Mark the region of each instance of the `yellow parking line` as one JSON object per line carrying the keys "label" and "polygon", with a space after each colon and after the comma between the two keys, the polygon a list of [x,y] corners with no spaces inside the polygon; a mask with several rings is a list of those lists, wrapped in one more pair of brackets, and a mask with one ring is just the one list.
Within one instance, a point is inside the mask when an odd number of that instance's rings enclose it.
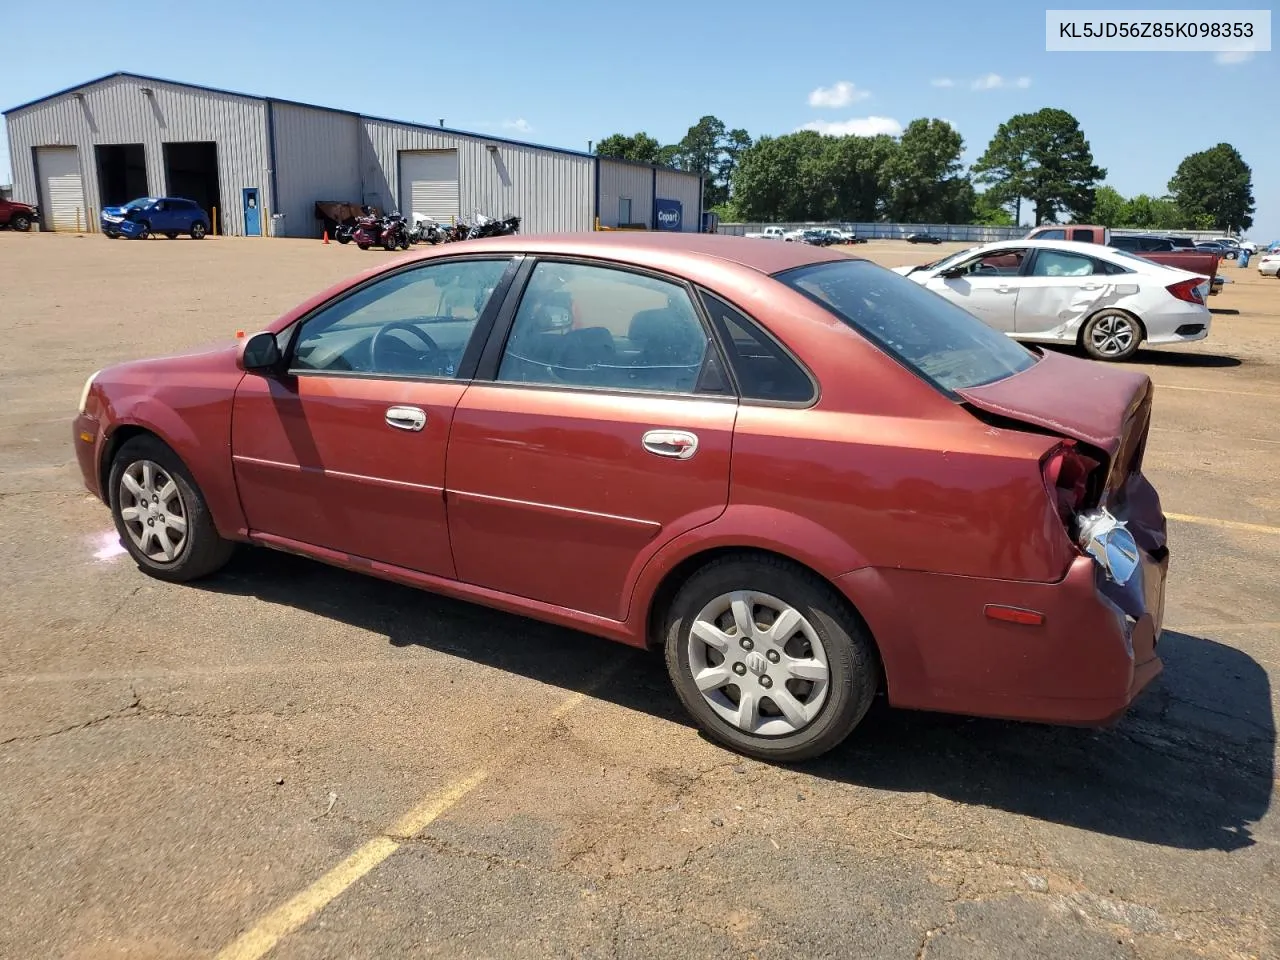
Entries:
{"label": "yellow parking line", "polygon": [[1177,390],[1241,396],[1257,397],[1280,400],[1280,393],[1271,393],[1240,391],[1166,384],[1161,383],[1156,386],[1157,391],[1166,390]]}
{"label": "yellow parking line", "polygon": [[[282,939],[302,927],[335,899],[391,856],[406,841],[411,839],[454,806],[490,776],[492,768],[500,768],[505,760],[524,747],[524,741],[512,747],[499,762],[475,770],[438,793],[429,796],[402,816],[384,833],[371,839],[301,892],[260,920],[216,955],[215,960],[259,960],[269,954]],[[549,714],[554,720],[563,717],[586,699],[586,693],[579,692],[568,698]],[[593,688],[615,671],[611,670]]]}
{"label": "yellow parking line", "polygon": [[1166,518],[1174,521],[1261,533],[1274,534],[1280,534],[1280,527],[1237,521],[1166,512]]}

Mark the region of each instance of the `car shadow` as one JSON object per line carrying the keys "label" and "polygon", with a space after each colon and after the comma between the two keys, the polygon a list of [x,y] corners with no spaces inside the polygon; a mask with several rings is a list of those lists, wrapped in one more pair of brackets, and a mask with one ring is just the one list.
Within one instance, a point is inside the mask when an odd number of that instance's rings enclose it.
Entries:
{"label": "car shadow", "polygon": [[[1215,354],[1158,350],[1144,348],[1139,350],[1129,363],[1136,364],[1146,364],[1157,366],[1191,368],[1228,368],[1241,366],[1243,361],[1235,357]],[[1088,359],[1087,353],[1077,346],[1066,344],[1036,344],[1036,346],[1074,357]],[[1113,364],[1118,367],[1125,367],[1125,363]]]}
{"label": "car shadow", "polygon": [[[1249,827],[1268,811],[1275,782],[1276,731],[1270,684],[1265,670],[1244,652],[1209,639],[1166,631],[1159,644],[1166,670],[1118,725],[1107,729],[1066,728],[897,710],[878,702],[852,737],[832,753],[796,768],[811,776],[880,790],[931,794],[1104,834],[1180,848],[1231,850],[1254,844]],[[602,699],[688,728],[692,725],[669,685],[661,657],[601,639],[268,550],[244,548],[220,574],[191,586],[292,607],[384,635],[392,646],[426,648]],[[601,676],[620,668],[627,681],[601,684]]]}
{"label": "car shadow", "polygon": [[1232,316],[1236,316],[1240,315],[1240,310],[1233,308],[1209,308],[1212,315]]}

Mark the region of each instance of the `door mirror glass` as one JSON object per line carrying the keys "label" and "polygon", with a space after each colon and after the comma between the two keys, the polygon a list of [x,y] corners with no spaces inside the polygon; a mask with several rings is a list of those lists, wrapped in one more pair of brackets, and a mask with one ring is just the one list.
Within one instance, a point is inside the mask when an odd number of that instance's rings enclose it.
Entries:
{"label": "door mirror glass", "polygon": [[282,355],[275,335],[269,332],[262,332],[254,335],[246,341],[241,356],[241,366],[247,371],[266,371],[274,368],[280,363]]}

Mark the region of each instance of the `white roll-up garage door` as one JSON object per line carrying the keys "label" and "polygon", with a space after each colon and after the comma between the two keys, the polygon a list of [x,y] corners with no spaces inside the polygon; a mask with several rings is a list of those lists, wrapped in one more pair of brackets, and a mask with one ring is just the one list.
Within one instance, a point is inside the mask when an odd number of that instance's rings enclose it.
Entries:
{"label": "white roll-up garage door", "polygon": [[459,163],[457,150],[432,150],[428,151],[401,151],[400,156],[400,175],[401,213],[410,220],[413,213],[419,213],[446,224],[459,215]]}
{"label": "white roll-up garage door", "polygon": [[46,147],[36,147],[36,162],[42,193],[40,213],[44,229],[75,231],[78,227],[87,228],[85,221],[87,214],[77,147]]}

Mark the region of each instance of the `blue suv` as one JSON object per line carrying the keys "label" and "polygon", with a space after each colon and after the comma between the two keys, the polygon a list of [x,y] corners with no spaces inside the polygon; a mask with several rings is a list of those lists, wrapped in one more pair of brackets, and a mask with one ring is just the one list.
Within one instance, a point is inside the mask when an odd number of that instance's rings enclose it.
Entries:
{"label": "blue suv", "polygon": [[157,198],[145,197],[133,200],[122,206],[103,208],[100,219],[102,233],[112,239],[122,236],[134,239],[146,239],[152,234],[161,234],[172,240],[184,232],[194,239],[203,239],[208,232],[210,217],[195,201],[179,198]]}

